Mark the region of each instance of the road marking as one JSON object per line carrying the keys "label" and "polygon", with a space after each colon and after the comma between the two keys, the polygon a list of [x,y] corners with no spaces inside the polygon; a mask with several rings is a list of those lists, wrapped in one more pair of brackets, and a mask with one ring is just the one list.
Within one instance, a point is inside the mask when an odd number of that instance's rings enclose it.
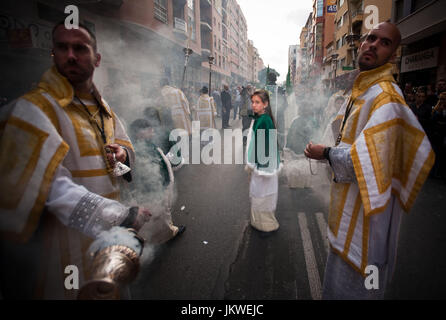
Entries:
{"label": "road marking", "polygon": [[311,239],[310,232],[308,228],[306,216],[303,212],[298,212],[298,220],[303,243],[304,253],[311,294],[313,300],[321,300],[321,282],[316,262],[313,246]]}
{"label": "road marking", "polygon": [[323,239],[323,241],[327,254],[329,251],[329,245],[327,233],[327,224],[324,217],[323,213],[319,212],[317,214],[316,212],[316,217],[318,226]]}

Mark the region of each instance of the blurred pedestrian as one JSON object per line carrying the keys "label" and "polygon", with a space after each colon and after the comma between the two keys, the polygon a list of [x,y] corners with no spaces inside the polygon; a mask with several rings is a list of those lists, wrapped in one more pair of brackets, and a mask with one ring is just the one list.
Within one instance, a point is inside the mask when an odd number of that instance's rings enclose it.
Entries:
{"label": "blurred pedestrian", "polygon": [[411,108],[415,115],[417,116],[418,120],[426,133],[430,138],[431,130],[431,121],[432,107],[426,103],[426,91],[421,87],[417,89],[417,91],[414,105],[412,104]]}
{"label": "blurred pedestrian", "polygon": [[238,117],[238,113],[240,109],[241,103],[241,89],[240,87],[236,87],[234,90],[234,103],[233,120],[234,120]]}
{"label": "blurred pedestrian", "polygon": [[208,93],[208,89],[205,85],[200,92],[201,93],[194,110],[194,115],[193,119],[200,122],[200,129],[203,130],[210,128],[215,128],[215,117],[217,113],[213,97],[210,97]]}
{"label": "blurred pedestrian", "polygon": [[172,164],[171,161],[173,157],[169,152],[175,142],[169,141],[169,132],[162,127],[160,118],[157,109],[150,107],[145,110],[145,115],[151,118],[138,119],[131,123],[130,128],[131,137],[134,142],[136,151],[136,162],[138,167],[135,171],[135,183],[136,187],[129,192],[132,199],[140,203],[148,202],[147,205],[151,209],[152,219],[146,224],[141,232],[145,236],[148,243],[157,244],[165,243],[181,234],[186,230],[185,226],[178,227],[173,224],[171,212],[174,198],[174,171],[182,165],[181,163]]}
{"label": "blurred pedestrian", "polygon": [[231,96],[228,85],[224,85],[224,89],[221,93],[222,107],[222,127],[223,129],[231,127],[229,125],[229,120],[230,112],[232,108],[232,103]]}
{"label": "blurred pedestrian", "polygon": [[220,92],[216,89],[214,89],[213,93],[212,91],[212,96],[214,100],[217,112],[217,117],[221,117],[222,113],[222,107],[221,96]]}
{"label": "blurred pedestrian", "polygon": [[438,103],[434,108],[432,115],[432,144],[436,155],[436,159],[435,164],[433,170],[433,176],[439,178],[446,178],[446,91],[440,94]]}
{"label": "blurred pedestrian", "polygon": [[[249,84],[247,87],[243,87],[242,91],[241,92],[241,100],[240,115],[242,119],[242,132],[245,132],[245,130],[248,130],[251,123],[251,119],[249,115],[251,114],[252,116],[251,100],[249,92],[249,86],[250,88]],[[246,145],[247,139],[247,135],[244,134],[243,139],[243,144]]]}
{"label": "blurred pedestrian", "polygon": [[161,92],[162,99],[164,107],[169,109],[171,111],[171,115],[174,125],[175,129],[182,129],[186,131],[189,136],[192,128],[191,123],[191,114],[188,100],[183,92],[179,89],[169,84],[169,80],[167,78],[163,78],[160,82]]}

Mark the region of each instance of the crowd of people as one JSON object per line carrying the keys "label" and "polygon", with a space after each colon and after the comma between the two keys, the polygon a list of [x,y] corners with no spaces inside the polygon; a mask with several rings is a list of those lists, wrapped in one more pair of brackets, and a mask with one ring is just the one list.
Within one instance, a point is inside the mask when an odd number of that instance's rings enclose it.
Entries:
{"label": "crowd of people", "polygon": [[446,179],[446,120],[446,80],[442,78],[438,80],[435,86],[431,84],[429,85],[415,87],[409,82],[404,85],[404,96],[407,103],[419,121],[427,135],[434,149],[436,156],[436,161],[433,169],[431,175],[436,178]]}

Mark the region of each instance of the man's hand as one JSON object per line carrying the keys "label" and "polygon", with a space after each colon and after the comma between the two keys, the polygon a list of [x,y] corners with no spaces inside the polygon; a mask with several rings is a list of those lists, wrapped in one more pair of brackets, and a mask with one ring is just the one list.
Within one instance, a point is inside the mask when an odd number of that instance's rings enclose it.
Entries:
{"label": "man's hand", "polygon": [[317,160],[321,160],[325,159],[324,156],[324,150],[326,147],[325,145],[319,144],[312,144],[311,140],[310,143],[307,145],[305,150],[304,151],[305,156],[311,159]]}
{"label": "man's hand", "polygon": [[115,154],[116,160],[122,163],[125,163],[127,156],[126,152],[120,145],[116,144],[110,144],[105,147],[108,148],[111,150],[111,153],[107,153],[107,159],[112,166],[114,166],[115,162],[113,158],[113,154]]}
{"label": "man's hand", "polygon": [[140,230],[143,225],[148,221],[149,221],[152,215],[150,211],[147,208],[139,207],[137,216],[134,223],[134,229],[138,231],[139,230]]}

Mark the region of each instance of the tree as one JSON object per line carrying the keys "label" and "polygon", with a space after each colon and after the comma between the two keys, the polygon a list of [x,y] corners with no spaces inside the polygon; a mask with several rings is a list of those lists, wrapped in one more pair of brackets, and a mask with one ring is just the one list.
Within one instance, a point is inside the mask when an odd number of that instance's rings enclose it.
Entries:
{"label": "tree", "polygon": [[[277,79],[280,75],[275,69],[271,68],[268,67],[263,69],[260,71],[259,72],[258,76],[260,84],[263,86],[267,84],[275,84],[275,83]],[[270,82],[266,83],[267,78],[267,74],[269,74],[269,81]]]}
{"label": "tree", "polygon": [[293,88],[292,89],[291,78],[291,72],[290,67],[289,65],[288,70],[286,81],[286,90],[289,95],[291,93]]}

